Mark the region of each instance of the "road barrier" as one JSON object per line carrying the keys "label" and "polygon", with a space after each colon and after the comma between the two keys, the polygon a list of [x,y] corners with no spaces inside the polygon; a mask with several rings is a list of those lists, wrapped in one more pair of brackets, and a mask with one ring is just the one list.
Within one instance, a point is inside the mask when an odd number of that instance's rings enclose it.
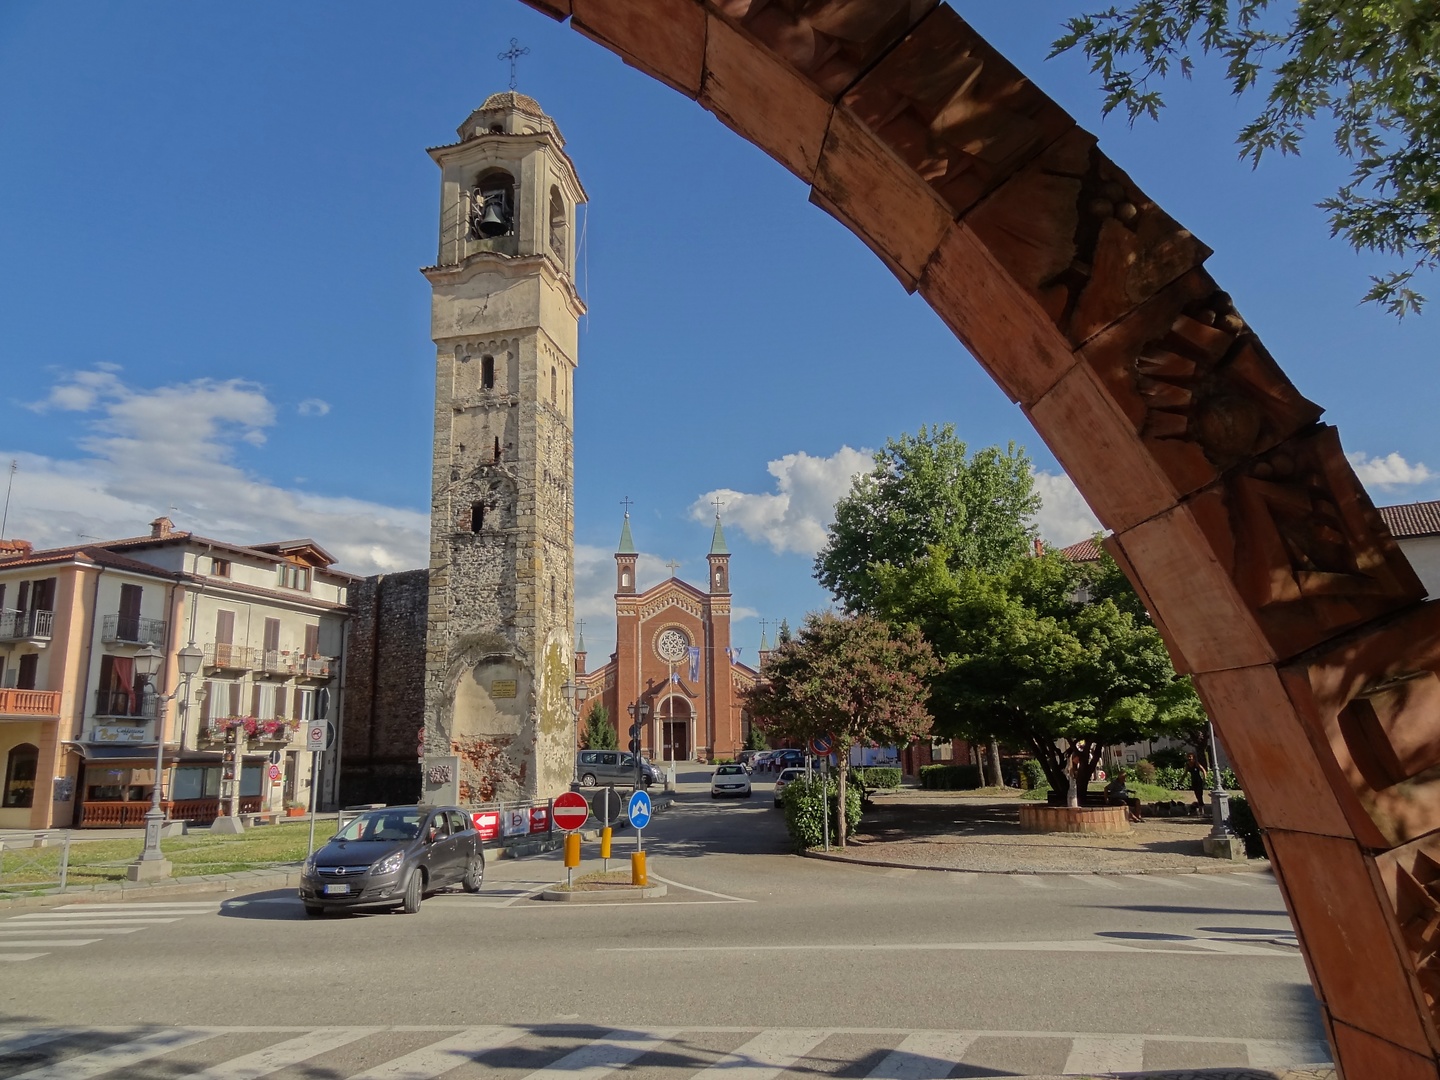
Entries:
{"label": "road barrier", "polygon": [[[68,833],[57,831],[53,832],[39,832],[19,838],[13,836],[0,840],[0,893],[45,889],[63,892],[67,887],[68,863],[71,842]],[[58,867],[51,868],[51,854],[57,845],[59,849]]]}

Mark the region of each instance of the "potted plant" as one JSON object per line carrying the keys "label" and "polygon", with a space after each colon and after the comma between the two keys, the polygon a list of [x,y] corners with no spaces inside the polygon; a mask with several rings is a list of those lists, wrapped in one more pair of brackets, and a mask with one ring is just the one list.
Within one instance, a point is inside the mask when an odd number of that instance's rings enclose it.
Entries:
{"label": "potted plant", "polygon": [[287,799],[285,803],[286,816],[294,818],[303,817],[306,815],[308,809],[305,804],[297,800],[291,799]]}

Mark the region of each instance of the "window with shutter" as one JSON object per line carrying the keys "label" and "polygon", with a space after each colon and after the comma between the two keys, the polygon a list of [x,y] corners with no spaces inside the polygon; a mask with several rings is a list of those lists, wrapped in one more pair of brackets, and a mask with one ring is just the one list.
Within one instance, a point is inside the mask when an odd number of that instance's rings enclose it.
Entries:
{"label": "window with shutter", "polygon": [[241,684],[237,681],[229,683],[228,692],[228,714],[234,716],[240,714],[241,691]]}
{"label": "window with shutter", "polygon": [[305,628],[305,637],[304,652],[307,657],[315,657],[319,655],[319,628],[318,624],[307,624]]}
{"label": "window with shutter", "polygon": [[260,712],[261,702],[261,686],[258,684],[252,684],[251,707],[250,716],[258,716]]}

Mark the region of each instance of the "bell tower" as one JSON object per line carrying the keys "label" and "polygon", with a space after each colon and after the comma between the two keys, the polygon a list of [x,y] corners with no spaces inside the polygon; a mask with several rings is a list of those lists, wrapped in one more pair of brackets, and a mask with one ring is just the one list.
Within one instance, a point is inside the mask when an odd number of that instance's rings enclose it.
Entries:
{"label": "bell tower", "polygon": [[585,310],[573,282],[575,212],[587,200],[558,128],[533,99],[512,90],[490,96],[458,129],[458,142],[429,150],[441,170],[438,263],[422,271],[432,286],[432,337],[437,348],[428,624],[426,646],[424,800],[467,803],[549,797],[565,789],[573,772],[573,718],[562,688],[573,672],[573,376],[577,363],[578,318]]}

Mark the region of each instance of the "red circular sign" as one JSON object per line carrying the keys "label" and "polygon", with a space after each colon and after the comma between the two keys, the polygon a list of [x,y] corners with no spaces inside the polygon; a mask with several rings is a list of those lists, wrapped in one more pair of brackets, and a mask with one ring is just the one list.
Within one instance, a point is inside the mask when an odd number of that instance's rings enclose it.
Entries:
{"label": "red circular sign", "polygon": [[589,807],[584,797],[577,792],[567,792],[557,797],[554,802],[553,819],[556,826],[565,831],[574,831],[580,829],[589,817]]}
{"label": "red circular sign", "polygon": [[277,765],[270,765],[268,771],[269,778],[272,780],[279,780],[281,776],[281,768]]}

